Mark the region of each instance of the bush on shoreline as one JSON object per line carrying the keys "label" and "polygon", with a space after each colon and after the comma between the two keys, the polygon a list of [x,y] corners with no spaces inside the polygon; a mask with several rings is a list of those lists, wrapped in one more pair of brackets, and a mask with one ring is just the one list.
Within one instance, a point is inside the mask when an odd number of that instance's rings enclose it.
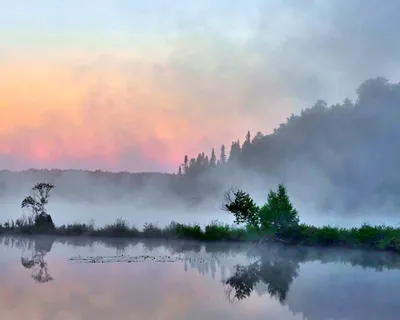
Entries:
{"label": "bush on shoreline", "polygon": [[90,224],[80,223],[75,223],[61,226],[46,230],[40,229],[26,219],[11,220],[3,224],[0,224],[0,234],[31,234],[29,235],[41,234],[67,236],[91,236],[114,237],[140,238],[169,239],[184,239],[208,241],[244,241],[248,239],[249,231],[243,228],[232,226],[215,221],[203,228],[197,224],[184,224],[172,222],[165,227],[160,227],[156,224],[152,223],[145,223],[141,230],[134,226],[130,226],[125,220],[119,218],[113,223],[97,228]]}
{"label": "bush on shoreline", "polygon": [[[0,225],[0,234],[27,234],[31,235],[40,234],[67,236],[112,237],[137,238],[168,239],[182,239],[206,241],[261,241],[265,235],[250,227],[242,227],[232,226],[215,221],[203,228],[196,224],[182,224],[174,222],[165,227],[160,227],[156,224],[146,223],[141,230],[134,226],[130,226],[125,220],[119,218],[113,223],[96,229],[93,225],[82,223],[77,223],[61,226],[46,230],[36,228],[34,224],[30,224],[27,219],[12,220]],[[330,247],[336,247],[359,248],[400,252],[400,228],[381,226],[373,226],[366,224],[358,228],[345,229],[328,226],[316,227],[300,223],[297,227],[276,234],[276,239],[270,238],[272,242],[281,240],[288,244],[295,245]]]}

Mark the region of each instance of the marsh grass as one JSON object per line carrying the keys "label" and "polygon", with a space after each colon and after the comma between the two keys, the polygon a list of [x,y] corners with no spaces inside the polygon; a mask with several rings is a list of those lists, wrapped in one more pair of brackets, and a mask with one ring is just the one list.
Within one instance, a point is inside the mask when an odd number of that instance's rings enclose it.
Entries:
{"label": "marsh grass", "polygon": [[[100,227],[95,227],[93,223],[76,223],[59,226],[52,230],[39,230],[35,227],[33,219],[23,217],[16,220],[10,220],[0,225],[0,233],[7,234],[53,234],[63,236],[118,237],[133,238],[172,239],[185,239],[207,241],[259,241],[264,237],[265,233],[250,227],[233,226],[214,221],[203,228],[198,224],[184,224],[172,222],[164,228],[152,223],[147,223],[140,229],[135,226],[131,226],[126,220],[119,218],[113,223]],[[303,224],[297,226],[275,234],[277,238],[282,239],[287,243],[293,245],[315,246],[320,247],[338,247],[359,248],[400,252],[400,228],[385,226],[372,226],[366,223],[360,227],[347,229],[330,226],[319,227]]]}

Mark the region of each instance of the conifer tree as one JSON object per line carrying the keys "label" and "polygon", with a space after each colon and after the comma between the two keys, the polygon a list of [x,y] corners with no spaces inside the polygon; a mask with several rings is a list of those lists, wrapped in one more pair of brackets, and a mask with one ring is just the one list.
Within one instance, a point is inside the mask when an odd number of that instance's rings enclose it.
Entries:
{"label": "conifer tree", "polygon": [[215,166],[216,168],[216,162],[217,158],[216,160],[215,150],[216,149],[212,148],[210,160],[210,166],[214,168]]}
{"label": "conifer tree", "polygon": [[220,151],[220,155],[219,164],[225,164],[226,162],[226,149],[224,144],[222,144],[221,147]]}
{"label": "conifer tree", "polygon": [[185,175],[188,174],[189,168],[189,162],[188,157],[186,154],[184,158],[184,162],[183,166],[184,166],[183,172]]}

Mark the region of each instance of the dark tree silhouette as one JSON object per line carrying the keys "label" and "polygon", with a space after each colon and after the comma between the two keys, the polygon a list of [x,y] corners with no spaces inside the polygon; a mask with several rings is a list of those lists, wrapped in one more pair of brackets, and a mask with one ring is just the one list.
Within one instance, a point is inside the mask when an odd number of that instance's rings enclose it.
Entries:
{"label": "dark tree silhouette", "polygon": [[32,214],[35,221],[35,226],[39,228],[46,229],[54,229],[54,224],[51,217],[47,212],[46,207],[50,195],[50,191],[54,188],[54,185],[47,183],[38,183],[31,189],[32,195],[27,197],[22,201],[21,206],[22,210],[26,208],[30,210]]}
{"label": "dark tree silhouette", "polygon": [[183,173],[186,174],[188,173],[189,160],[187,155],[186,154],[184,158],[183,169],[184,167]]}
{"label": "dark tree silhouette", "polygon": [[299,250],[296,251],[291,249],[287,250],[281,247],[275,247],[271,246],[272,251],[261,251],[258,255],[258,260],[247,266],[239,265],[235,267],[236,271],[232,276],[224,280],[223,283],[226,287],[226,293],[228,300],[232,301],[237,300],[242,300],[250,296],[258,283],[262,283],[266,284],[268,288],[267,293],[273,298],[278,299],[281,303],[285,302],[289,288],[294,279],[298,276],[299,263],[306,259],[305,251]]}
{"label": "dark tree silhouette", "polygon": [[231,148],[229,156],[229,161],[235,161],[239,159],[241,151],[240,141],[238,140],[233,142],[232,141]]}
{"label": "dark tree silhouette", "polygon": [[220,156],[219,160],[220,164],[225,164],[227,159],[226,156],[226,149],[224,144],[222,144],[221,147],[220,152]]}
{"label": "dark tree silhouette", "polygon": [[216,166],[217,158],[216,160],[215,150],[216,149],[212,148],[210,160],[210,163],[209,163],[211,167],[215,168]]}

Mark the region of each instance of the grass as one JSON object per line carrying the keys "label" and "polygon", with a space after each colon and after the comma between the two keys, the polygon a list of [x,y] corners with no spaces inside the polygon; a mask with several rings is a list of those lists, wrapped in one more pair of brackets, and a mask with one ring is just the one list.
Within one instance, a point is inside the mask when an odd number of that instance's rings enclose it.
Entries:
{"label": "grass", "polygon": [[[233,226],[215,221],[203,228],[198,224],[184,224],[173,222],[164,228],[152,223],[146,223],[142,229],[130,225],[124,220],[120,218],[111,224],[96,228],[94,224],[76,223],[68,225],[63,225],[47,231],[37,229],[31,219],[23,217],[14,221],[12,220],[0,225],[0,233],[7,234],[53,234],[64,236],[116,237],[135,238],[174,239],[185,239],[207,241],[260,241],[266,233],[261,233],[251,228]],[[318,227],[303,224],[274,235],[275,237],[288,244],[310,246],[358,248],[391,251],[400,253],[400,228],[384,226],[373,226],[365,224],[358,228],[345,229],[328,226]]]}

